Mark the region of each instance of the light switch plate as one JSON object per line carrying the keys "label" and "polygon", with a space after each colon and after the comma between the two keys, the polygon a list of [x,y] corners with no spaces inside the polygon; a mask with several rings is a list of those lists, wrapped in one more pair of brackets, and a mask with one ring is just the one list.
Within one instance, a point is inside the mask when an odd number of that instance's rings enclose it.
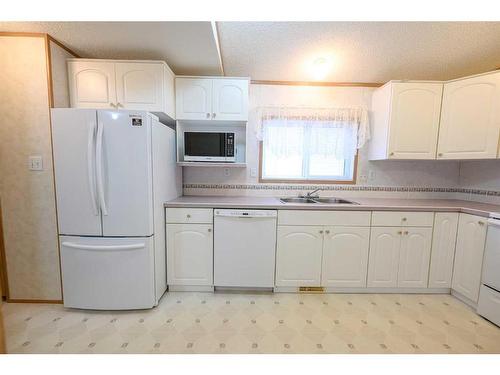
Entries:
{"label": "light switch plate", "polygon": [[255,168],[251,168],[250,171],[250,176],[253,177],[257,177],[257,169]]}
{"label": "light switch plate", "polygon": [[43,160],[42,156],[38,155],[31,155],[33,156],[29,156],[28,165],[29,170],[34,171],[42,171],[43,169]]}

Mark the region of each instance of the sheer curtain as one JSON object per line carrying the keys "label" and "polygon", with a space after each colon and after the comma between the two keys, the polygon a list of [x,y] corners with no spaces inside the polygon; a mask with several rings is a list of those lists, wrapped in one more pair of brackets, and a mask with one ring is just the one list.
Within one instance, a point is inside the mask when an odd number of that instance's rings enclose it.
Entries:
{"label": "sheer curtain", "polygon": [[259,109],[259,118],[256,134],[257,138],[263,142],[263,177],[274,178],[321,179],[351,179],[353,171],[353,161],[358,149],[362,147],[369,138],[369,128],[367,110],[355,108],[331,109],[307,108],[274,108],[268,107]]}
{"label": "sheer curtain", "polygon": [[357,108],[337,108],[327,109],[319,108],[265,107],[259,109],[259,118],[256,130],[257,139],[264,141],[266,148],[277,155],[285,156],[284,153],[296,153],[303,145],[302,140],[305,132],[311,132],[308,136],[309,148],[316,153],[334,155],[338,158],[350,158],[354,156],[359,148],[363,147],[370,137],[367,109]]}

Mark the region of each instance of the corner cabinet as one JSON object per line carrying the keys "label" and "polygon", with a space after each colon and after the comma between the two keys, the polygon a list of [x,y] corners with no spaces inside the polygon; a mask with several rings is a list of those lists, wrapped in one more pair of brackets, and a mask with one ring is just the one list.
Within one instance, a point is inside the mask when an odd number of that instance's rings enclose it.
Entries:
{"label": "corner cabinet", "polygon": [[474,303],[478,301],[480,287],[483,259],[486,237],[487,226],[484,218],[468,214],[460,214],[458,226],[458,231],[454,264],[453,273],[452,289],[464,296]]}
{"label": "corner cabinet", "polygon": [[166,114],[171,120],[175,119],[174,75],[166,63],[159,61],[92,60],[88,59],[68,59],[68,75],[71,107],[80,108],[100,108],[119,109],[142,110],[160,114]]}
{"label": "corner cabinet", "polygon": [[500,129],[500,71],[445,83],[444,87],[441,120],[438,148],[438,159],[475,159],[496,158],[498,149]]}
{"label": "corner cabinet", "polygon": [[372,100],[373,128],[370,146],[370,156],[371,160],[384,159],[435,159],[438,135],[443,87],[443,83],[417,82],[397,82],[391,81],[374,92]]}
{"label": "corner cabinet", "polygon": [[176,114],[178,120],[197,120],[220,121],[248,121],[248,98],[249,80],[245,78],[203,77],[176,77]]}

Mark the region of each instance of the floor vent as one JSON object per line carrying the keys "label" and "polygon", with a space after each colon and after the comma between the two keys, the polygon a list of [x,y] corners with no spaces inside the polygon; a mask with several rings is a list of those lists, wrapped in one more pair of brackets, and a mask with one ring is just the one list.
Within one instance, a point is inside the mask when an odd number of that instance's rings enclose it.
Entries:
{"label": "floor vent", "polygon": [[303,286],[305,287],[299,287],[299,292],[310,293],[324,293],[324,288],[322,287],[307,287]]}

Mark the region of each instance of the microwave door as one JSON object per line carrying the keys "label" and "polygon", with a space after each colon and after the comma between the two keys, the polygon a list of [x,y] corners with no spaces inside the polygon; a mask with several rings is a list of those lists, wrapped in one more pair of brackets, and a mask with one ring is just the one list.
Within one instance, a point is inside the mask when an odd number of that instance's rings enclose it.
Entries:
{"label": "microwave door", "polygon": [[226,161],[225,154],[225,133],[201,132],[184,132],[184,160],[187,161]]}

